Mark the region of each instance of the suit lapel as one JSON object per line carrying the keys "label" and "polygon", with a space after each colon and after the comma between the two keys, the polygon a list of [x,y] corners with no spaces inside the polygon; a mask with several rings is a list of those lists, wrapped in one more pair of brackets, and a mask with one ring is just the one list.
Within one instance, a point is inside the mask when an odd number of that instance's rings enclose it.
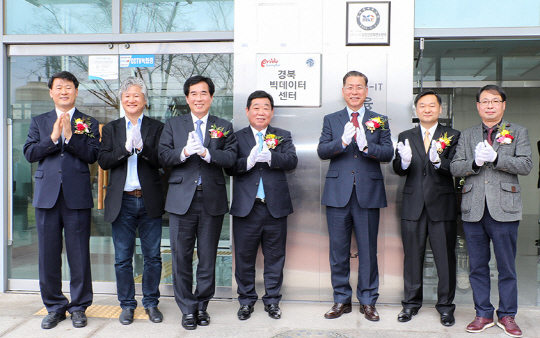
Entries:
{"label": "suit lapel", "polygon": [[244,128],[242,133],[244,140],[248,146],[249,149],[251,149],[256,145],[256,141],[253,135],[251,127],[247,126],[249,127]]}
{"label": "suit lapel", "polygon": [[484,141],[483,136],[483,128],[482,123],[480,124],[475,126],[475,131],[474,129],[472,133],[474,141],[472,147],[473,153],[474,155],[474,150],[477,144]]}
{"label": "suit lapel", "polygon": [[50,112],[49,112],[47,116],[48,116],[47,123],[49,135],[52,133],[54,127],[54,123],[55,123],[57,119],[57,115],[55,110],[54,109]]}
{"label": "suit lapel", "polygon": [[183,116],[182,115],[182,119],[183,123],[182,123],[186,133],[186,141],[188,136],[188,134],[192,131],[194,131],[194,125],[193,120],[191,114],[187,114]]}
{"label": "suit lapel", "polygon": [[350,121],[348,113],[346,108],[341,111],[340,110],[339,116],[339,120],[342,124],[342,126],[345,126],[346,123]]}
{"label": "suit lapel", "polygon": [[423,161],[425,161],[426,155],[426,153],[423,141],[422,134],[420,126],[415,127],[412,132],[413,136],[411,140],[410,141],[416,149],[418,153],[419,153],[422,160]]}
{"label": "suit lapel", "polygon": [[125,145],[126,139],[127,141],[126,122],[125,117],[122,117],[115,126],[116,130],[116,135],[118,135],[117,140],[119,144],[119,146]]}
{"label": "suit lapel", "polygon": [[211,126],[215,124],[216,119],[214,116],[210,115],[209,114],[207,121],[205,131],[203,131],[204,135],[204,142],[203,146],[206,147],[208,147],[210,143],[211,139],[211,135],[209,131],[211,127]]}
{"label": "suit lapel", "polygon": [[143,117],[141,124],[141,136],[142,140],[146,140],[150,127],[150,121],[148,117],[144,116]]}

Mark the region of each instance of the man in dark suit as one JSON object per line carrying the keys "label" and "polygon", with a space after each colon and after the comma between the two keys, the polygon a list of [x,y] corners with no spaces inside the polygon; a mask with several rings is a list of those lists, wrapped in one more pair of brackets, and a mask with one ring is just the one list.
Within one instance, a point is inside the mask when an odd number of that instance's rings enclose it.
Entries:
{"label": "man in dark suit", "polygon": [[427,237],[429,236],[430,243],[437,269],[438,279],[438,300],[435,308],[440,314],[442,326],[451,326],[455,323],[454,314],[455,306],[453,302],[456,284],[456,264],[455,249],[457,233],[456,222],[456,204],[453,178],[450,172],[450,163],[454,155],[460,132],[437,123],[442,110],[442,98],[433,90],[427,90],[418,94],[415,99],[416,113],[420,121],[420,125],[399,134],[396,155],[393,161],[393,167],[396,174],[407,177],[403,191],[401,229],[404,253],[404,293],[403,308],[398,317],[398,321],[407,322],[416,314],[422,305],[423,295],[423,267]]}
{"label": "man in dark suit", "polygon": [[360,311],[369,321],[379,321],[379,316],[375,306],[378,296],[378,288],[377,239],[379,223],[379,208],[387,206],[384,183],[380,163],[390,161],[393,156],[393,146],[387,117],[366,109],[363,105],[368,93],[368,78],[358,71],[350,71],[343,78],[342,94],[348,106],[344,109],[325,116],[317,153],[322,160],[330,160],[321,204],[326,205],[326,211],[330,244],[330,260],[332,284],[334,292],[334,306],[325,314],[325,318],[332,319],[351,312],[352,289],[349,282],[350,268],[350,252],[351,236],[353,228],[356,236],[359,263],[357,297],[360,303]]}
{"label": "man in dark suit", "polygon": [[283,282],[283,270],[285,259],[287,228],[287,216],[293,212],[292,204],[285,172],[296,168],[298,160],[290,132],[282,129],[270,126],[274,111],[274,102],[271,95],[263,91],[255,91],[248,97],[246,112],[250,126],[235,133],[238,143],[238,158],[234,166],[225,172],[234,177],[232,206],[234,243],[235,255],[235,277],[237,281],[240,307],[237,315],[240,320],[249,319],[258,298],[255,287],[255,267],[258,248],[261,244],[264,260],[264,274],[265,294],[262,298],[265,310],[271,318],[278,319],[282,317],[279,305],[281,298],[280,290]]}
{"label": "man in dark suit", "polygon": [[[166,121],[160,141],[159,152],[160,161],[163,167],[172,167],[165,208],[170,214],[170,235],[173,264],[173,283],[176,302],[183,313],[182,322],[183,327],[188,330],[196,329],[197,325],[205,326],[210,324],[210,317],[207,311],[208,303],[215,293],[215,267],[218,244],[224,215],[228,210],[228,203],[226,185],[223,169],[233,166],[236,160],[237,143],[231,123],[208,113],[211,105],[215,88],[211,79],[201,76],[194,76],[186,80],[184,87],[185,96],[191,111],[189,115],[174,117]],[[193,254],[196,241],[198,261],[196,276],[197,286],[193,293]]]}
{"label": "man in dark suit", "polygon": [[[50,329],[66,318],[65,311],[70,313],[74,327],[83,327],[87,325],[86,308],[91,305],[93,297],[89,247],[91,220],[92,197],[89,166],[97,160],[99,149],[99,130],[98,121],[75,108],[79,82],[72,73],[64,71],[52,76],[49,81],[50,95],[55,104],[55,109],[47,113],[32,118],[27,140],[24,146],[24,156],[30,163],[39,162],[35,175],[35,188],[33,204],[35,209],[39,246],[39,275],[41,295],[48,313],[40,325],[45,329]],[[70,287],[71,303],[62,292],[62,232],[64,232],[66,251],[71,277]]]}
{"label": "man in dark suit", "polygon": [[507,122],[503,118],[506,105],[506,95],[503,89],[495,85],[486,85],[478,91],[476,98],[478,111],[483,123],[464,130],[458,142],[456,153],[450,167],[453,175],[464,179],[461,208],[464,230],[468,249],[470,273],[469,277],[477,316],[466,328],[467,332],[478,333],[494,325],[493,315],[495,310],[490,301],[490,283],[491,279],[489,264],[491,253],[491,241],[497,262],[498,278],[499,304],[497,312],[497,325],[503,329],[506,334],[513,337],[521,337],[523,333],[515,321],[518,307],[517,288],[517,276],[515,263],[519,221],[522,219],[522,202],[518,175],[528,175],[533,167],[532,152],[527,129],[517,124]]}
{"label": "man in dark suit", "polygon": [[144,264],[142,287],[143,298],[142,302],[151,322],[158,323],[164,319],[158,307],[160,293],[159,288],[162,266],[160,251],[162,228],[162,216],[164,212],[164,199],[159,170],[158,149],[159,141],[164,123],[143,115],[147,100],[147,88],[143,80],[137,77],[127,77],[120,86],[119,95],[126,116],[104,125],[98,162],[103,170],[112,170],[105,200],[105,213],[104,220],[112,223],[112,234],[115,250],[115,267],[118,297],[122,311],[119,320],[122,325],[130,325],[133,321],[134,311],[137,306],[132,262],[135,249],[136,233],[138,229]]}

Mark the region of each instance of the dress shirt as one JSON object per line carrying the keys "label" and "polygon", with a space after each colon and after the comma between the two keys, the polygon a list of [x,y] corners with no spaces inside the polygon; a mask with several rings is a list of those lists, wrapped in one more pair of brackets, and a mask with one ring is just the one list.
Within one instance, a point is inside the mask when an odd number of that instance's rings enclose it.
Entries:
{"label": "dress shirt", "polygon": [[[141,188],[138,176],[137,164],[138,156],[132,156],[137,153],[141,151],[133,148],[132,152],[128,159],[126,181],[124,187],[124,191],[140,190]],[[127,140],[131,139],[132,133],[132,128],[138,128],[140,132],[140,129],[144,114],[140,114],[142,115],[137,119],[137,125],[134,126],[130,120],[125,116],[126,126],[126,138]]]}
{"label": "dress shirt", "polygon": [[[200,142],[203,144],[206,137],[207,137],[206,133],[206,129],[208,118],[208,113],[202,118],[200,119],[192,113],[190,113],[191,115],[194,127],[194,131],[196,131],[197,127],[196,121],[200,120],[203,122],[200,127],[202,132],[203,140]],[[210,153],[209,152],[207,148],[206,151],[206,157],[200,157],[208,163],[210,163],[211,159]],[[181,161],[183,162],[189,157],[187,156],[186,156],[184,151],[182,151],[181,154]],[[197,134],[196,137],[198,137]]]}
{"label": "dress shirt", "polygon": [[[73,115],[75,111],[75,107],[74,107],[67,112],[70,116],[70,122],[72,119]],[[58,119],[64,112],[55,107],[56,114]],[[63,130],[61,136],[63,142],[65,138],[64,137]],[[55,145],[58,144],[58,140],[54,142]],[[65,142],[66,144],[70,141],[68,140],[69,141]]]}

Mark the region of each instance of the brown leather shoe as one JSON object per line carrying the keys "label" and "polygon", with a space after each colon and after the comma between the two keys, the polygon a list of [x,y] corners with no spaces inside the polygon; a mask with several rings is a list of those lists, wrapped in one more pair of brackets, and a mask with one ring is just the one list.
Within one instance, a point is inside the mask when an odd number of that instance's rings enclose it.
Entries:
{"label": "brown leather shoe", "polygon": [[324,317],[328,319],[332,319],[339,318],[342,314],[346,313],[350,313],[352,311],[352,307],[351,303],[334,303],[333,307],[327,312],[325,313]]}
{"label": "brown leather shoe", "polygon": [[498,326],[503,329],[506,334],[512,337],[523,337],[522,332],[519,327],[515,322],[514,320],[514,316],[507,315],[499,319],[497,323]]}
{"label": "brown leather shoe", "polygon": [[494,323],[492,318],[488,318],[480,317],[476,316],[474,320],[467,326],[466,330],[467,332],[476,333],[484,331],[487,328],[494,326]]}
{"label": "brown leather shoe", "polygon": [[360,305],[360,313],[364,314],[364,315],[367,320],[374,321],[378,321],[381,319],[380,318],[375,306],[373,305]]}

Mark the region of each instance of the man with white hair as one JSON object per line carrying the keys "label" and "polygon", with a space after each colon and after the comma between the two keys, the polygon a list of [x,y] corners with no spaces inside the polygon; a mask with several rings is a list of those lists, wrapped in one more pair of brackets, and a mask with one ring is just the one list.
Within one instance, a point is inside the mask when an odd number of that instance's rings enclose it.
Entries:
{"label": "man with white hair", "polygon": [[138,229],[144,262],[142,285],[143,298],[142,303],[151,321],[157,324],[163,320],[163,316],[157,306],[159,302],[159,285],[161,277],[162,263],[160,252],[160,246],[162,230],[162,216],[164,212],[164,196],[159,172],[158,149],[159,140],[164,124],[143,114],[147,101],[147,87],[141,78],[129,77],[120,85],[119,96],[126,116],[104,125],[98,163],[105,170],[111,170],[110,182],[105,200],[105,221],[112,223],[112,234],[115,250],[115,267],[118,297],[122,310],[119,320],[122,325],[132,324],[137,302],[135,298],[135,290],[132,261],[135,249],[136,233]]}

